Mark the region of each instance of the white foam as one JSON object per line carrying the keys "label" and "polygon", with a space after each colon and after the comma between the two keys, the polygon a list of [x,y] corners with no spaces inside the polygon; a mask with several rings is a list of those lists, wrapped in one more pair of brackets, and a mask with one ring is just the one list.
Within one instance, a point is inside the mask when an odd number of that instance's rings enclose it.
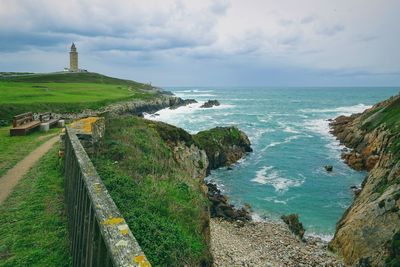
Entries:
{"label": "white foam", "polygon": [[184,98],[188,98],[205,97],[215,97],[218,95],[207,93],[189,93],[178,92],[174,93],[176,96]]}
{"label": "white foam", "polygon": [[333,239],[333,235],[329,234],[319,234],[312,232],[306,232],[305,235],[307,237],[312,237],[321,239],[322,241],[329,242]]}
{"label": "white foam", "polygon": [[[179,107],[175,109],[166,108],[159,111],[155,114],[150,114],[144,113],[144,118],[151,120],[162,121],[169,123],[177,121],[182,118],[192,121],[195,116],[190,116],[190,114],[207,110],[214,109],[219,109],[217,110],[225,109],[229,109],[234,107],[234,105],[226,104],[222,104],[218,106],[214,106],[210,108],[200,108],[206,102],[202,101],[203,102],[194,103],[187,105]],[[211,118],[204,115],[201,116],[195,117],[198,119],[209,119]]]}
{"label": "white foam", "polygon": [[277,197],[267,197],[263,199],[269,202],[273,202],[277,204],[282,204],[287,205],[287,201],[283,200],[279,200],[275,198]]}
{"label": "white foam", "polygon": [[191,89],[191,90],[175,91],[175,93],[181,93],[179,92],[190,93],[207,93],[214,92],[214,90],[203,90],[195,89]]}
{"label": "white foam", "polygon": [[288,126],[284,128],[283,131],[289,133],[300,133],[300,132],[296,130],[289,126]]}
{"label": "white foam", "polygon": [[298,111],[305,113],[338,113],[338,115],[347,115],[347,116],[355,113],[359,113],[371,107],[370,105],[366,105],[361,103],[356,105],[350,106],[346,106],[334,108],[322,109],[301,109]]}
{"label": "white foam", "polygon": [[293,140],[299,139],[299,138],[303,136],[301,135],[295,135],[287,137],[282,141],[276,141],[272,142],[266,146],[262,149],[261,148],[261,152],[265,152],[268,148],[274,147],[278,145],[289,143]]}
{"label": "white foam", "polygon": [[260,170],[256,172],[256,177],[251,180],[251,181],[256,182],[260,184],[269,184],[273,186],[277,192],[281,192],[285,191],[289,189],[289,187],[296,187],[301,186],[301,184],[305,181],[303,180],[291,179],[285,178],[280,176],[279,172],[277,170],[273,170],[273,166],[265,166],[260,169]]}

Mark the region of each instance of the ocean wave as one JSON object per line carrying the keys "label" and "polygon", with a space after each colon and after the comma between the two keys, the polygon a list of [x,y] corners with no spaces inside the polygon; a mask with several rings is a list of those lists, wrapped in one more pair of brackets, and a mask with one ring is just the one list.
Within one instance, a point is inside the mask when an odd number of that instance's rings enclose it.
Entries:
{"label": "ocean wave", "polygon": [[[218,106],[214,106],[210,108],[205,109],[200,107],[205,103],[202,100],[201,102],[189,104],[175,109],[166,108],[159,111],[153,114],[144,113],[144,118],[151,120],[170,122],[178,121],[179,119],[183,117],[191,122],[193,120],[190,118],[195,116],[187,116],[195,112],[208,110],[219,109],[217,110],[226,109],[230,109],[236,106],[229,104],[222,104]],[[210,116],[201,115],[201,116],[196,117],[196,121],[201,120],[208,119],[212,120]]]}
{"label": "ocean wave", "polygon": [[267,197],[263,199],[269,202],[272,202],[278,204],[282,204],[287,205],[287,201],[285,200],[279,200],[275,198],[277,197]]}
{"label": "ocean wave", "polygon": [[177,95],[176,96],[184,98],[188,98],[205,97],[214,97],[218,96],[216,94],[202,93],[200,93],[198,94],[177,92],[173,94]]}
{"label": "ocean wave", "polygon": [[361,103],[356,105],[350,106],[344,106],[335,108],[321,109],[300,109],[299,112],[306,113],[338,113],[338,115],[351,115],[351,114],[363,112],[365,110],[371,107],[370,105],[366,105]]}
{"label": "ocean wave", "polygon": [[291,187],[297,187],[302,185],[304,181],[305,180],[291,179],[285,178],[281,176],[277,170],[273,170],[273,166],[265,166],[256,172],[256,176],[250,181],[256,182],[260,184],[268,184],[274,187],[276,192],[281,192],[286,191]]}
{"label": "ocean wave", "polygon": [[294,135],[292,136],[287,137],[282,141],[276,141],[272,142],[264,147],[261,151],[264,152],[269,148],[274,147],[278,145],[289,143],[293,140],[299,139],[299,138],[304,136],[302,135]]}
{"label": "ocean wave", "polygon": [[187,93],[207,93],[214,92],[214,90],[204,90],[194,89],[189,89],[191,90],[174,91],[175,94],[175,92],[178,93],[182,92]]}
{"label": "ocean wave", "polygon": [[299,131],[295,130],[289,126],[288,126],[284,128],[283,131],[289,133],[301,133]]}
{"label": "ocean wave", "polygon": [[253,128],[249,131],[248,132],[248,136],[251,142],[252,143],[256,143],[261,137],[267,133],[275,132],[275,130],[270,128]]}

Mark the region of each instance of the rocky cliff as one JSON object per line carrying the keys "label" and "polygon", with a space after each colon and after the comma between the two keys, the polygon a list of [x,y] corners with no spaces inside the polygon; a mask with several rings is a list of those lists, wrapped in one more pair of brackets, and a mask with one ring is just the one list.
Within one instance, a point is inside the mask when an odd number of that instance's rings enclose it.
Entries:
{"label": "rocky cliff", "polygon": [[354,201],[337,224],[336,234],[330,244],[330,249],[343,256],[345,263],[349,265],[370,266],[400,266],[399,244],[394,241],[400,230],[400,141],[400,94],[377,104],[360,114],[356,114],[349,117],[341,116],[335,119],[331,124],[333,134],[345,145],[349,148],[343,152],[342,157],[351,167],[357,170],[365,170],[369,171],[367,176],[363,182],[360,193],[355,197]]}
{"label": "rocky cliff", "polygon": [[172,108],[176,108],[182,106],[195,102],[195,100],[191,99],[184,99],[171,95],[167,92],[160,92],[156,97],[146,100],[134,100],[122,102],[114,103],[97,110],[87,109],[79,113],[70,113],[56,114],[61,118],[69,120],[72,120],[89,117],[103,115],[101,114],[109,113],[119,115],[124,115],[128,114],[135,115],[140,115],[144,112],[148,113],[152,113],[157,111],[168,107]]}
{"label": "rocky cliff", "polygon": [[203,149],[206,153],[208,158],[209,164],[208,170],[215,169],[224,166],[228,166],[234,163],[241,158],[247,153],[252,151],[250,142],[246,134],[241,131],[235,127],[217,127],[206,131],[202,131],[193,136],[195,142],[199,148]]}

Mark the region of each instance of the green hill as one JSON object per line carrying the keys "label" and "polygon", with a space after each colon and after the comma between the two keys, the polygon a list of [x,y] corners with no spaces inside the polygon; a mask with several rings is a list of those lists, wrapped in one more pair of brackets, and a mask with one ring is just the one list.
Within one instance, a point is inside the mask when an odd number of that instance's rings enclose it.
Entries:
{"label": "green hill", "polygon": [[35,112],[44,112],[48,111],[60,113],[73,112],[78,112],[84,109],[97,109],[109,104],[116,102],[137,99],[147,99],[155,97],[159,93],[159,89],[155,88],[150,85],[137,82],[110,77],[96,73],[83,72],[79,73],[60,72],[60,73],[39,74],[19,73],[0,73],[0,120],[10,121],[14,115],[30,111]]}
{"label": "green hill", "polygon": [[42,83],[86,83],[109,84],[120,85],[136,87],[143,89],[154,89],[151,85],[141,83],[129,80],[115,78],[96,73],[86,72],[80,72],[76,73],[72,72],[56,72],[54,73],[48,73],[44,74],[38,73],[0,73],[0,81],[17,82]]}

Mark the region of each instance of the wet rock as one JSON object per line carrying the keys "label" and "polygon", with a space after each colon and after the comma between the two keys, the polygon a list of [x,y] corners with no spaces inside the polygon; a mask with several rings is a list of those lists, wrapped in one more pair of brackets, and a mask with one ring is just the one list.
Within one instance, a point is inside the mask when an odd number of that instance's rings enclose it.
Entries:
{"label": "wet rock", "polygon": [[182,106],[185,106],[191,104],[196,103],[198,102],[194,99],[181,99],[181,100],[177,102],[170,106],[170,109],[176,109]]}
{"label": "wet rock", "polygon": [[333,170],[333,166],[331,165],[325,165],[324,167],[327,172],[332,172]]}
{"label": "wet rock", "polygon": [[248,206],[240,207],[242,208],[237,208],[229,203],[227,197],[221,193],[216,184],[211,183],[207,183],[208,191],[207,196],[211,203],[211,207],[210,212],[211,217],[219,217],[231,222],[238,221],[246,222],[251,220],[250,209]]}
{"label": "wet rock", "polygon": [[214,106],[219,106],[220,104],[218,100],[208,100],[208,101],[204,103],[204,104],[199,107],[203,108],[210,108]]}

